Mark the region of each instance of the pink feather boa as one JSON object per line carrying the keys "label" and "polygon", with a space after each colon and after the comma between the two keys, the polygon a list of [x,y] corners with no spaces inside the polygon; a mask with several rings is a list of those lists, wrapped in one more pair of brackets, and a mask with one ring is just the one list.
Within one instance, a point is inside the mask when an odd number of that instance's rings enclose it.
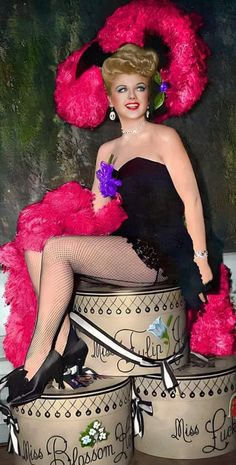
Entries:
{"label": "pink feather boa", "polygon": [[127,217],[121,206],[121,199],[119,195],[95,213],[92,205],[93,195],[89,189],[83,188],[78,182],[69,182],[46,194],[40,202],[28,206],[22,210],[19,216],[15,240],[6,244],[0,248],[0,262],[3,266],[4,271],[8,271],[9,275],[4,294],[6,302],[12,307],[6,326],[6,336],[3,344],[6,356],[15,367],[23,364],[33,332],[37,309],[37,301],[24,259],[24,250],[28,249],[38,251],[42,250],[47,239],[55,236],[68,235],[102,235],[109,234],[116,230]]}
{"label": "pink feather boa", "polygon": [[236,354],[236,343],[235,334],[236,314],[230,298],[230,270],[223,264],[221,264],[220,283],[219,292],[216,294],[208,294],[208,303],[204,307],[203,313],[195,320],[192,312],[190,310],[189,314],[190,320],[192,317],[192,323],[190,323],[190,342],[191,350],[205,355],[228,356],[226,355]]}
{"label": "pink feather boa", "polygon": [[[23,363],[30,343],[36,318],[37,306],[37,301],[24,259],[24,250],[29,249],[41,252],[46,241],[51,237],[65,235],[100,235],[109,234],[117,229],[127,216],[121,206],[121,198],[117,197],[95,213],[92,205],[93,195],[90,190],[83,188],[78,182],[69,182],[46,194],[42,201],[28,206],[22,210],[19,216],[15,240],[6,244],[0,248],[0,261],[3,265],[3,269],[9,273],[5,291],[6,302],[12,307],[6,326],[6,336],[4,340],[4,348],[6,356],[16,367]],[[229,270],[222,264],[221,271],[221,285],[219,294],[209,296],[209,301],[205,308],[205,312],[197,317],[195,312],[189,312],[189,327],[191,331],[191,349],[202,354],[229,355],[235,352],[235,338],[233,332],[236,319],[229,296]]]}

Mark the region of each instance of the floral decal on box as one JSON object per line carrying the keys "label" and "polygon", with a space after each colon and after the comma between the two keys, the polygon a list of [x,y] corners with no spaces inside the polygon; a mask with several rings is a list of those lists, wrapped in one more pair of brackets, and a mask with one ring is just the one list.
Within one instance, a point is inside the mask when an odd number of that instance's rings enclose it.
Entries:
{"label": "floral decal on box", "polygon": [[103,441],[107,439],[110,433],[106,431],[104,426],[102,426],[102,423],[97,420],[95,420],[88,425],[85,431],[82,432],[79,440],[81,444],[82,447],[92,447],[98,442],[99,442]]}
{"label": "floral decal on box", "polygon": [[168,319],[166,325],[165,322],[161,319],[163,318],[159,317],[148,327],[147,331],[151,333],[157,338],[161,339],[165,345],[168,345],[167,356],[169,351],[170,345],[170,341],[168,331],[170,327],[171,323],[173,319],[173,315],[170,315]]}

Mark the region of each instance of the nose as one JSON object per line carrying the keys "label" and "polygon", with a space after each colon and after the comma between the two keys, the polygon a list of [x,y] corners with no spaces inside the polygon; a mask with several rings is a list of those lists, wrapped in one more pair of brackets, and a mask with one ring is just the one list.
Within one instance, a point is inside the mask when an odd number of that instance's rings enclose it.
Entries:
{"label": "nose", "polygon": [[133,100],[134,99],[136,98],[135,91],[133,89],[129,89],[129,96],[128,94],[129,99]]}

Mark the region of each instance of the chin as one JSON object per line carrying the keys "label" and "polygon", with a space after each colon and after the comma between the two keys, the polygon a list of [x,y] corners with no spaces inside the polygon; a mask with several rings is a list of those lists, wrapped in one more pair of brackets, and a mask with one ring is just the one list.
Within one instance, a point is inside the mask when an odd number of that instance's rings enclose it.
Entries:
{"label": "chin", "polygon": [[122,114],[121,117],[128,119],[129,119],[133,120],[138,119],[144,116],[145,114],[145,112],[135,111],[128,111],[128,114],[126,111],[125,114]]}

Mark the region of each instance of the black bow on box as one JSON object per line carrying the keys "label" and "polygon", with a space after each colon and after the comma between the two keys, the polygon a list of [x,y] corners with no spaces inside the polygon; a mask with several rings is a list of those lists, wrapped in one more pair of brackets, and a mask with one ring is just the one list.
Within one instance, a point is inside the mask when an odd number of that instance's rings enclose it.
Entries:
{"label": "black bow on box", "polygon": [[18,424],[17,419],[13,417],[12,413],[9,407],[1,402],[0,403],[0,411],[4,417],[4,421],[7,425],[9,430],[8,442],[7,446],[7,450],[10,454],[14,452],[18,455],[20,455],[20,450],[18,440],[17,433],[19,433],[19,428]]}

